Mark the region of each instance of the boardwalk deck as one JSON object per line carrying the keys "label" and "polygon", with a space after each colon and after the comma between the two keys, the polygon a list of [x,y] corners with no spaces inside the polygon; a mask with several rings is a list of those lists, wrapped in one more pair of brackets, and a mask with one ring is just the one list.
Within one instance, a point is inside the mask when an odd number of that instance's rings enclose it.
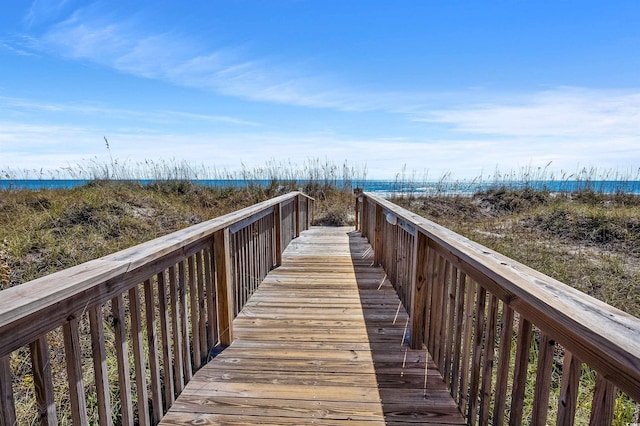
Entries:
{"label": "boardwalk deck", "polygon": [[163,425],[190,424],[402,424],[411,423],[444,424],[466,424],[426,351],[416,351],[403,344],[408,316],[381,268],[372,266],[372,252],[365,239],[346,228],[315,227],[304,233],[290,244],[283,256],[283,265],[271,272],[234,321],[235,341],[194,376],[162,421]]}

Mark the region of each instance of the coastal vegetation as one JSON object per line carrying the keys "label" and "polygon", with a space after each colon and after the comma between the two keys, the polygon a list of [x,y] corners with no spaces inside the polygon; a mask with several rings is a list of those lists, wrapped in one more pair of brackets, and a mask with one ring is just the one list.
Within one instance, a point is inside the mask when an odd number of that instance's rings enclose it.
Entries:
{"label": "coastal vegetation", "polygon": [[[301,190],[316,199],[314,225],[354,225],[353,189],[366,181],[366,172],[347,166],[316,162],[301,171],[291,166],[276,164],[238,176],[244,183],[236,186],[210,187],[193,183],[200,175],[182,165],[160,168],[153,182],[143,184],[133,179],[134,172],[127,172],[132,179],[114,179],[110,177],[125,177],[126,168],[119,172],[115,163],[93,172],[99,178],[76,188],[31,190],[12,189],[0,191],[0,289],[7,288],[131,246],[293,190]],[[640,318],[640,196],[621,192],[606,194],[592,187],[578,191],[552,191],[548,189],[535,189],[530,185],[519,188],[498,184],[470,195],[461,191],[454,195],[446,191],[419,196],[415,192],[401,192],[400,187],[420,187],[401,176],[391,201]],[[31,423],[36,410],[27,349],[11,357],[14,371],[17,409],[22,423]],[[637,407],[631,400],[617,408],[616,420],[620,425],[637,418]],[[61,336],[52,335],[51,339],[52,357],[60,357],[62,352]],[[64,363],[57,363],[54,387],[65,386]],[[68,401],[59,400],[58,407],[65,407]],[[585,371],[582,378],[588,381],[590,372]],[[259,177],[260,183],[249,183]]]}

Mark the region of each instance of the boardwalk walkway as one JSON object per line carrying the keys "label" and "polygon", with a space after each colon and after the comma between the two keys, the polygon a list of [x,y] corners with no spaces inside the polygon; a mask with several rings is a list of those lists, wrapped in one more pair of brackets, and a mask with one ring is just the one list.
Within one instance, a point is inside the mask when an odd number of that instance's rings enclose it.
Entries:
{"label": "boardwalk walkway", "polygon": [[439,424],[465,424],[433,363],[425,352],[411,350],[403,342],[408,316],[380,267],[372,267],[372,252],[366,240],[348,228],[314,227],[291,243],[283,255],[283,265],[269,274],[234,322],[235,342],[195,375],[162,421],[163,425],[192,424],[397,424],[416,423]]}

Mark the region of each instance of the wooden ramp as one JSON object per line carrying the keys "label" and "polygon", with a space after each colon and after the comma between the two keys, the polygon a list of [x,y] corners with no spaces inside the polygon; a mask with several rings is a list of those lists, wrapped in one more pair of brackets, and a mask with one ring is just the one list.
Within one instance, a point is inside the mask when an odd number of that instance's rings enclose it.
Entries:
{"label": "wooden ramp", "polygon": [[403,342],[408,316],[381,268],[372,266],[372,251],[366,240],[349,228],[314,227],[292,242],[283,255],[283,264],[268,275],[234,322],[235,342],[196,373],[163,420],[162,425],[193,424],[402,424],[411,423],[444,424],[466,424],[426,351],[413,351]]}

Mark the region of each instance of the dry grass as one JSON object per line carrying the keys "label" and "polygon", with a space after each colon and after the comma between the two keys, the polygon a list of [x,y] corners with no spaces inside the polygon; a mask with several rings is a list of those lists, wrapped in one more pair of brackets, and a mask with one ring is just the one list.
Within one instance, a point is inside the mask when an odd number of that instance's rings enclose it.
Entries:
{"label": "dry grass", "polygon": [[2,192],[0,199],[0,289],[16,285],[125,248],[285,193],[295,189],[301,189],[317,199],[315,219],[317,224],[342,225],[353,222],[353,213],[348,211],[352,200],[350,192],[319,184],[308,184],[300,188],[293,182],[281,183],[275,181],[269,186],[251,186],[239,188],[211,188],[196,185],[187,181],[166,181],[149,185],[112,181],[96,181],[82,187],[65,190],[23,190]]}
{"label": "dry grass", "polygon": [[458,197],[398,198],[393,201],[440,224],[633,315],[640,318],[640,233],[640,196],[621,194],[606,195],[589,191],[567,194],[556,194],[544,191],[496,189],[479,193],[470,198]]}

